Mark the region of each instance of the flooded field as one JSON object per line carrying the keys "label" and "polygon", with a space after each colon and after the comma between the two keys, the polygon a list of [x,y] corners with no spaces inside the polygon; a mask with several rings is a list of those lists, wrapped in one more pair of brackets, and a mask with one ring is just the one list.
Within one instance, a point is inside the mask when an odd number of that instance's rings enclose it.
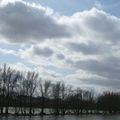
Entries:
{"label": "flooded field", "polygon": [[0,120],[120,120],[120,115],[104,115],[106,116],[102,115],[89,115],[75,116],[71,115],[69,116],[65,115],[67,116],[54,116],[50,115],[52,116],[46,116],[42,117],[38,116],[26,117],[21,116],[23,117],[19,116],[20,117],[12,117],[14,116],[8,117],[1,117]]}

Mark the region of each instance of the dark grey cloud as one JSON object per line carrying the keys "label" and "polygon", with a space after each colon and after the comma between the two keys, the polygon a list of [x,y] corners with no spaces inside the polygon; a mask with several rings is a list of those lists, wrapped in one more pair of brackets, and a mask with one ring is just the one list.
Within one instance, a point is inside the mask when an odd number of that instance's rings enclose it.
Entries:
{"label": "dark grey cloud", "polygon": [[79,43],[75,42],[77,43],[73,42],[69,42],[68,44],[67,42],[67,47],[73,51],[76,52],[81,52],[81,53],[89,55],[91,54],[95,55],[93,54],[101,54],[108,51],[110,49],[106,49],[109,47],[107,45],[95,43],[93,42],[88,42],[87,44],[85,43]]}
{"label": "dark grey cloud", "polygon": [[53,38],[59,38],[66,37],[70,36],[70,33],[68,31],[66,26],[58,23],[57,20],[58,19],[53,17],[56,17],[51,15],[46,10],[41,7],[42,8],[33,7],[33,6],[29,4],[29,5],[23,2],[16,2],[13,4],[14,3],[10,3],[3,7],[0,7],[0,34],[1,36],[9,41],[16,42],[31,42],[29,41],[36,42],[43,41],[44,39]]}
{"label": "dark grey cloud", "polygon": [[95,77],[91,78],[85,79],[80,79],[80,82],[81,80],[84,84],[89,85],[97,86],[95,85],[99,86],[104,87],[108,89],[114,88],[115,89],[120,89],[120,80],[112,79],[106,79],[102,78],[104,79],[100,78],[102,79],[98,78],[93,78]]}
{"label": "dark grey cloud", "polygon": [[[104,87],[108,89],[120,89],[120,61],[119,63],[120,59],[120,58],[112,56],[109,57],[104,59],[100,61],[98,60],[86,60],[76,61],[70,60],[70,59],[66,61],[66,65],[67,64],[71,65],[71,68],[75,68],[78,73],[73,76],[75,77],[70,76],[72,77],[69,78],[73,77],[72,78],[72,79],[82,82],[82,84],[90,86],[95,86],[93,87],[97,86]],[[82,70],[86,72],[86,74],[83,73],[78,71],[78,70]],[[89,75],[90,73],[90,77]]]}
{"label": "dark grey cloud", "polygon": [[56,55],[59,60],[61,60],[65,59],[65,56],[62,54],[58,54]]}
{"label": "dark grey cloud", "polygon": [[[120,78],[119,72],[120,70],[120,64],[118,59],[117,58],[115,59],[110,59],[109,57],[109,59],[101,61],[94,60],[90,60],[78,61],[74,63],[74,65],[76,68],[83,69],[87,71],[90,71],[91,73],[95,73],[104,77],[108,77],[111,78],[115,73],[119,75]],[[116,78],[115,75],[114,77]]]}
{"label": "dark grey cloud", "polygon": [[33,50],[33,54],[39,56],[48,57],[52,56],[54,52],[51,48],[47,47],[41,48],[37,46],[35,46],[31,49]]}

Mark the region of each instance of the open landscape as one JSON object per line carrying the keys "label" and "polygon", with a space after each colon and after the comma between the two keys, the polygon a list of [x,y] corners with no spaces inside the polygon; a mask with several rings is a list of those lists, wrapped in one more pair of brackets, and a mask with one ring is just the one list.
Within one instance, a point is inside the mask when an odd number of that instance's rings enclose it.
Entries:
{"label": "open landscape", "polygon": [[120,14],[119,10],[120,6],[120,0],[0,0],[0,120],[74,120],[120,120]]}
{"label": "open landscape", "polygon": [[120,112],[120,93],[114,92],[108,92],[110,91],[105,92],[100,95],[98,95],[92,90],[84,90],[80,88],[79,87],[75,88],[71,85],[67,85],[63,82],[58,81],[60,82],[53,83],[52,81],[44,80],[39,79],[39,74],[38,74],[34,72],[26,72],[17,71],[11,68],[6,66],[6,64],[4,64],[3,68],[0,69],[0,115],[3,116],[7,116],[11,115],[16,116],[36,116],[41,115],[39,116],[50,115],[81,115],[86,114],[84,115],[95,114],[100,114],[105,115],[105,114],[109,115],[114,114],[119,114]]}

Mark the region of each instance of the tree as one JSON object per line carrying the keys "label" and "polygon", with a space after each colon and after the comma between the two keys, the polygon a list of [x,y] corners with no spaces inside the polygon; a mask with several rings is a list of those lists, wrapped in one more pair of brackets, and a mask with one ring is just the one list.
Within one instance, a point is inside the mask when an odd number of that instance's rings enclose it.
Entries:
{"label": "tree", "polygon": [[55,115],[59,115],[60,113],[60,108],[59,110],[60,106],[60,102],[61,88],[61,82],[57,82],[57,83],[52,85],[52,95],[54,99],[55,107],[54,115],[55,113]]}
{"label": "tree", "polygon": [[38,76],[38,74],[34,72],[28,72],[26,76],[26,83],[27,91],[26,91],[29,97],[29,113],[31,116],[32,112],[32,97],[35,91],[37,84],[36,83]]}
{"label": "tree", "polygon": [[50,93],[51,81],[46,80],[44,81],[40,80],[39,83],[38,87],[39,89],[40,94],[42,99],[41,108],[41,113],[40,114],[42,115],[46,113],[44,113],[45,99],[49,97]]}

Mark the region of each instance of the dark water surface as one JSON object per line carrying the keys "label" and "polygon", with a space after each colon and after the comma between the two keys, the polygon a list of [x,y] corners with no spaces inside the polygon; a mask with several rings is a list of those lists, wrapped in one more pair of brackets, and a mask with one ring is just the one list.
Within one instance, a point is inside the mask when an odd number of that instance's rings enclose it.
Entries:
{"label": "dark water surface", "polygon": [[120,115],[89,115],[85,116],[87,115],[77,116],[69,115],[71,116],[46,116],[42,117],[38,116],[34,116],[30,118],[31,117],[20,117],[22,116],[17,117],[13,117],[13,116],[7,118],[5,117],[1,117],[0,120],[120,120]]}

